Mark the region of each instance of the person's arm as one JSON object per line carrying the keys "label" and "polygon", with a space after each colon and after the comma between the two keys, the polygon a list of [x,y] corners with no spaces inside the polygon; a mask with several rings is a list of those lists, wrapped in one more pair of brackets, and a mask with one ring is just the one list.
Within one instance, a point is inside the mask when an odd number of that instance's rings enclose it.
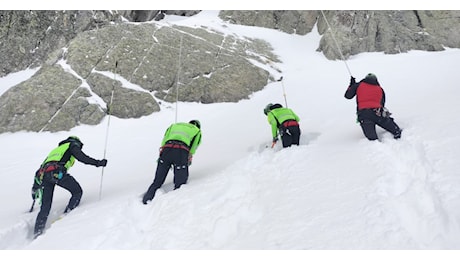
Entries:
{"label": "person's arm", "polygon": [[268,114],[268,118],[267,118],[269,123],[271,127],[272,132],[272,136],[273,138],[277,138],[278,134],[278,122],[274,115],[273,116],[273,112],[269,112]]}
{"label": "person's arm", "polygon": [[381,106],[384,107],[385,107],[385,103],[386,99],[384,90],[383,89],[382,87],[382,93]]}
{"label": "person's arm", "polygon": [[350,82],[350,84],[345,93],[344,97],[348,99],[352,99],[356,94],[357,88],[359,85],[359,81],[358,83],[356,82],[354,77],[351,77]]}
{"label": "person's arm", "polygon": [[79,161],[85,164],[93,165],[98,167],[104,165],[101,165],[101,161],[99,160],[97,160],[85,154],[78,146],[74,145],[72,145],[70,149],[71,149],[71,154]]}
{"label": "person's arm", "polygon": [[196,150],[200,144],[201,142],[201,131],[199,131],[194,137],[192,140],[191,144],[190,145],[190,154],[193,155],[195,154]]}
{"label": "person's arm", "polygon": [[291,110],[294,116],[296,121],[299,122],[300,122],[300,118],[298,116],[295,112]]}

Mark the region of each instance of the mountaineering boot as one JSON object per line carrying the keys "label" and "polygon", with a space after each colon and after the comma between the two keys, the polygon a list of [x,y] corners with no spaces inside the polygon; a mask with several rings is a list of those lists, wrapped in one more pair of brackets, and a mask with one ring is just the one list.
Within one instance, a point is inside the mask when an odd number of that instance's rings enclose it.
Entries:
{"label": "mountaineering boot", "polygon": [[394,135],[394,139],[400,139],[401,137],[402,129],[399,129]]}
{"label": "mountaineering boot", "polygon": [[34,232],[34,236],[33,239],[35,239],[39,236],[43,234],[43,230],[41,229],[39,230],[38,230]]}
{"label": "mountaineering boot", "polygon": [[37,219],[34,229],[34,239],[41,235],[44,231],[46,224],[46,219],[40,218],[41,219]]}
{"label": "mountaineering boot", "polygon": [[146,193],[143,197],[142,201],[144,205],[145,204],[146,204],[153,199],[153,196],[149,195],[151,194]]}

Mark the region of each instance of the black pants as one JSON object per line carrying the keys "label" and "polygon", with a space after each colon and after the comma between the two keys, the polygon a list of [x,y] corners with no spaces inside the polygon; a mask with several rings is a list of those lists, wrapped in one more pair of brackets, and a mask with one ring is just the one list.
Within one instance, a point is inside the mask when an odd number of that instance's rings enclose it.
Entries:
{"label": "black pants", "polygon": [[81,187],[77,181],[69,174],[65,173],[62,178],[63,179],[58,180],[51,177],[51,173],[45,173],[45,176],[43,180],[43,191],[40,211],[37,216],[35,224],[34,233],[36,235],[40,235],[45,228],[49,213],[51,209],[54,191],[55,185],[57,185],[67,190],[71,193],[71,197],[66,208],[64,212],[66,213],[72,210],[79,205],[83,192]]}
{"label": "black pants", "polygon": [[156,190],[160,188],[164,183],[171,166],[173,167],[174,175],[174,189],[178,189],[181,185],[186,183],[189,175],[188,162],[189,151],[179,148],[168,148],[166,147],[160,155],[153,183],[149,187],[143,198],[143,203],[146,204],[150,200],[152,200],[155,195]]}
{"label": "black pants", "polygon": [[393,134],[394,138],[397,139],[401,137],[401,130],[399,126],[395,123],[393,118],[389,117],[384,117],[375,112],[373,109],[366,109],[358,111],[358,119],[360,123],[363,132],[365,136],[369,140],[377,140],[378,138],[376,131],[376,125],[377,125],[389,132]]}
{"label": "black pants", "polygon": [[283,148],[289,147],[294,144],[299,145],[300,136],[301,132],[299,127],[298,125],[296,126],[291,126],[287,127],[281,126],[279,130],[281,137]]}

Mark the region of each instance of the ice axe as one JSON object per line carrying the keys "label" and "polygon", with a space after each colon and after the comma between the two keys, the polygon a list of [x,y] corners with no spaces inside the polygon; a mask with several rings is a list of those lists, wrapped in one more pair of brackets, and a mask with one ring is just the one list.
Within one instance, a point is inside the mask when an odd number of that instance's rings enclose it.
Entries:
{"label": "ice axe", "polygon": [[34,207],[36,199],[34,199],[30,209],[29,212],[33,212]]}

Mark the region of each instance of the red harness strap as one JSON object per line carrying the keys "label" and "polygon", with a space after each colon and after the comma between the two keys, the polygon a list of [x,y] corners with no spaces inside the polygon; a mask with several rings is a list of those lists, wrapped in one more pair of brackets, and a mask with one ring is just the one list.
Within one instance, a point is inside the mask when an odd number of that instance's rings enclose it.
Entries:
{"label": "red harness strap", "polygon": [[164,147],[175,148],[179,149],[183,149],[187,151],[189,151],[189,148],[187,146],[179,144],[173,144],[169,143],[168,145],[168,143],[164,145]]}
{"label": "red harness strap", "polygon": [[285,127],[295,126],[299,126],[298,122],[293,120],[291,120],[284,122],[282,125]]}
{"label": "red harness strap", "polygon": [[56,164],[49,164],[51,165],[46,165],[45,169],[44,167],[44,172],[49,172],[54,171],[58,169],[58,165]]}

